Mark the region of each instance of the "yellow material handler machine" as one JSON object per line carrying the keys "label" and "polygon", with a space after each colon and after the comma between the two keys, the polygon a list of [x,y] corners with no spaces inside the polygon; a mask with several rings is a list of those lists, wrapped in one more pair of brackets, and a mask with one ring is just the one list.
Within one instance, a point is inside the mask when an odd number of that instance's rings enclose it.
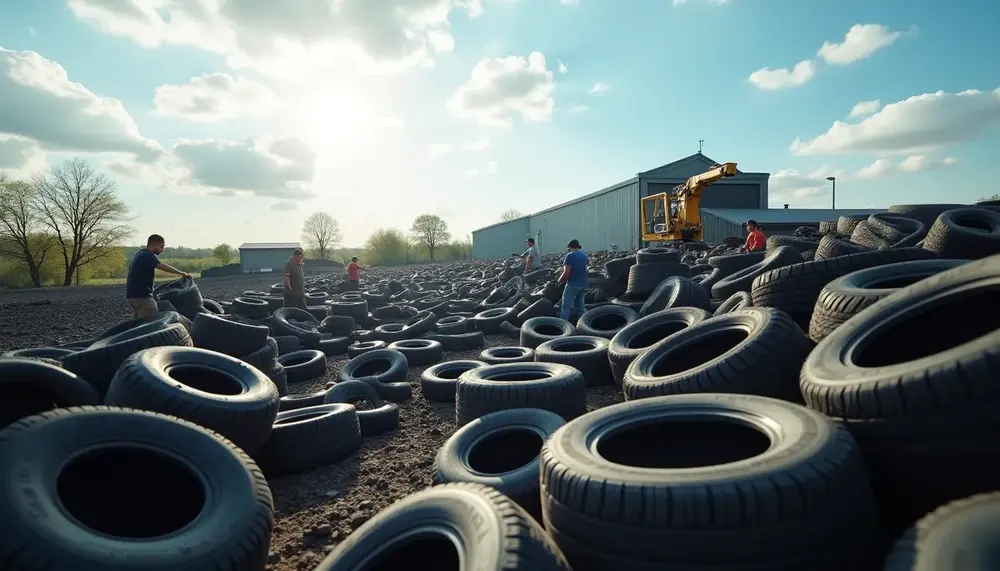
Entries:
{"label": "yellow material handler machine", "polygon": [[644,242],[681,241],[703,240],[703,231],[699,208],[701,195],[705,189],[713,183],[723,178],[735,176],[737,172],[737,162],[728,162],[715,167],[708,171],[691,177],[683,184],[676,186],[672,193],[660,193],[641,198],[642,238]]}

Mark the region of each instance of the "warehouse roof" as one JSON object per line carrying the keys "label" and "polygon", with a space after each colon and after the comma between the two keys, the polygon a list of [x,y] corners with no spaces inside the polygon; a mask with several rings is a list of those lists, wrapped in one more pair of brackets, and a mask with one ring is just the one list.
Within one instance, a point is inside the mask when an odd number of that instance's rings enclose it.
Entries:
{"label": "warehouse roof", "polygon": [[738,224],[743,224],[747,219],[752,219],[762,224],[774,224],[778,223],[791,224],[814,224],[824,221],[835,221],[841,216],[867,216],[878,213],[886,213],[887,209],[747,209],[726,209],[711,208],[701,209],[701,213],[708,213],[722,219]]}
{"label": "warehouse roof", "polygon": [[272,243],[244,243],[237,248],[240,250],[282,250],[293,249],[302,247],[299,242],[276,242]]}

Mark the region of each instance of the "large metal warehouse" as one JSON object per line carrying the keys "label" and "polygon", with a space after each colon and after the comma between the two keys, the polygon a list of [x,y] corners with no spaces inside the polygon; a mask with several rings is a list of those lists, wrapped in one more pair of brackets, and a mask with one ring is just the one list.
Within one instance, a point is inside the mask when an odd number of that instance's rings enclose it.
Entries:
{"label": "large metal warehouse", "polygon": [[766,236],[775,235],[790,235],[800,226],[816,226],[823,221],[835,221],[841,216],[870,216],[871,214],[888,212],[883,209],[732,209],[706,208],[701,210],[701,216],[704,232],[704,241],[715,244],[720,243],[727,237],[746,237],[745,222],[751,219],[755,220]]}
{"label": "large metal warehouse", "polygon": [[[578,239],[585,249],[628,249],[641,247],[640,214],[640,197],[669,191],[692,176],[705,172],[720,163],[700,153],[679,160],[639,174],[622,182],[581,197],[517,219],[492,225],[473,231],[473,255],[477,258],[497,258],[523,252],[524,241],[528,236],[535,237],[542,254],[563,252],[569,239]],[[701,197],[701,208],[736,209],[767,209],[769,173],[750,173],[738,171],[738,175],[713,183]]]}
{"label": "large metal warehouse", "polygon": [[290,260],[294,249],[303,247],[297,242],[286,242],[282,243],[245,243],[239,246],[240,262],[243,273],[255,273],[280,272],[286,262]]}

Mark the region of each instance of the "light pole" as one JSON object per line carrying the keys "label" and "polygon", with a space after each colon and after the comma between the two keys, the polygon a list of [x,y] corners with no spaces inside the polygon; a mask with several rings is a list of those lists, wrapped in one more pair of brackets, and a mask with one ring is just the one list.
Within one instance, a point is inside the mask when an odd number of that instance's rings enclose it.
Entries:
{"label": "light pole", "polygon": [[825,178],[832,182],[832,209],[836,209],[836,177],[832,176],[829,176]]}

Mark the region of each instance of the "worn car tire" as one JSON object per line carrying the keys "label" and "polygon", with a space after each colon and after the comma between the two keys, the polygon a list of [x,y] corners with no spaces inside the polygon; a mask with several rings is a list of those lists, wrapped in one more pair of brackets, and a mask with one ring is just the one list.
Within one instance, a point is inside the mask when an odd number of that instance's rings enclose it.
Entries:
{"label": "worn car tire", "polygon": [[576,327],[569,322],[560,318],[554,317],[534,317],[524,322],[521,327],[519,344],[524,347],[533,348],[548,340],[558,337],[573,335],[576,333]]}
{"label": "worn car tire", "polygon": [[383,434],[399,427],[399,409],[395,403],[383,401],[370,384],[357,380],[350,380],[337,383],[328,391],[324,403],[364,403],[363,408],[356,408],[361,430],[364,436],[373,436]]}
{"label": "worn car tire", "polygon": [[349,404],[320,404],[278,413],[269,438],[254,458],[267,476],[284,476],[298,474],[339,462],[360,449],[362,442],[362,433],[356,408]]}
{"label": "worn car tire", "polygon": [[678,332],[711,317],[707,311],[697,308],[672,308],[643,317],[624,328],[612,338],[608,348],[608,358],[615,384],[620,385],[626,370],[634,359],[653,345]]}
{"label": "worn car tire", "polygon": [[552,411],[566,419],[574,418],[586,412],[586,400],[585,381],[582,373],[570,366],[554,363],[525,362],[492,365],[471,370],[461,375],[456,386],[456,422],[459,427],[490,412],[518,408],[539,408]]}
{"label": "worn car tire", "polygon": [[538,346],[535,351],[535,361],[539,362],[560,363],[573,367],[582,373],[588,387],[614,384],[608,356],[609,340],[604,337],[575,335],[551,340]]}
{"label": "worn car tire", "polygon": [[485,362],[476,360],[456,360],[439,363],[425,369],[421,375],[421,392],[426,400],[437,402],[454,402],[457,380],[460,375],[469,370],[489,365]]}
{"label": "worn car tire", "polygon": [[88,383],[73,373],[61,367],[44,362],[36,358],[20,357],[1,357],[0,362],[0,429],[26,417],[40,413],[51,409],[100,404],[101,400],[96,390]]}
{"label": "worn car tire", "polygon": [[639,314],[629,307],[620,305],[611,304],[590,309],[581,316],[577,322],[576,327],[578,335],[596,336],[611,339],[623,328],[639,319]]}
{"label": "worn car tire", "polygon": [[409,369],[406,357],[398,351],[390,349],[381,349],[368,352],[352,359],[343,366],[339,374],[339,382],[354,380],[360,380],[370,384],[376,391],[379,397],[394,402],[403,402],[411,397],[411,388],[407,380]]}

